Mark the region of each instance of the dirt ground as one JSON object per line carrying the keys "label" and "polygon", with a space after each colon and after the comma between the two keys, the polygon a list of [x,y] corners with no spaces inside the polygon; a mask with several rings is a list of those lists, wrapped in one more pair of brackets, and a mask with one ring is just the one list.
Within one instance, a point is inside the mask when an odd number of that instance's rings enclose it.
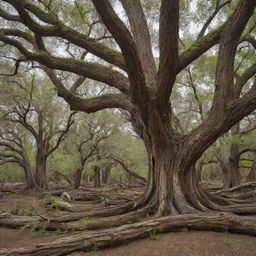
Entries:
{"label": "dirt ground", "polygon": [[[181,232],[162,234],[159,235],[153,234],[148,238],[134,241],[114,248],[103,249],[95,248],[89,252],[74,252],[68,256],[156,256],[240,256],[256,256],[256,237],[238,234],[198,231],[190,231],[188,232]],[[9,248],[28,247],[42,243],[49,242],[64,237],[79,233],[77,232],[60,233],[56,232],[34,232],[30,229],[23,230],[0,227],[0,249]],[[26,215],[39,213],[44,214],[46,210],[43,206],[44,199],[38,195],[28,193],[21,195],[12,194],[6,195],[0,201],[0,211],[11,212],[15,212],[19,209],[22,209],[22,213]],[[55,210],[50,214],[63,214],[61,211]]]}
{"label": "dirt ground", "polygon": [[[95,248],[89,252],[76,252],[69,255],[70,256],[170,256],[249,256],[256,256],[256,237],[238,234],[212,232],[198,231],[189,231],[156,235],[152,234],[150,238],[134,241],[117,247],[106,249],[101,249]],[[0,228],[0,248],[12,248],[32,246],[40,243],[49,242],[59,238],[64,237],[72,233],[64,234],[34,234],[27,230],[23,231],[6,228]]]}

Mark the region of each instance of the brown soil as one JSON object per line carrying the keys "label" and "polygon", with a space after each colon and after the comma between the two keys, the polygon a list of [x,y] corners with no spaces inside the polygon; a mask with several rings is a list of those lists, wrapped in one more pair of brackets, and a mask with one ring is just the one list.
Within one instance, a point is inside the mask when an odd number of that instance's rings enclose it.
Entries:
{"label": "brown soil", "polygon": [[159,235],[152,235],[151,238],[134,241],[128,244],[119,247],[101,250],[96,249],[87,253],[74,253],[69,256],[80,256],[84,255],[93,256],[256,256],[256,237],[236,234],[211,232],[195,231],[191,231],[189,232],[170,233]]}
{"label": "brown soil", "polygon": [[[50,242],[56,239],[62,238],[67,236],[67,232],[66,234],[57,234],[55,231],[51,234],[47,233],[47,234],[38,233],[34,233],[29,230],[19,230],[0,227],[0,249],[9,248],[29,247],[35,245],[40,244],[38,243]],[[76,233],[71,233],[74,234]]]}
{"label": "brown soil", "polygon": [[[237,234],[211,232],[199,231],[190,231],[188,232],[182,232],[157,235],[152,234],[150,238],[146,239],[137,240],[121,246],[113,248],[100,250],[96,248],[89,252],[76,252],[69,255],[72,256],[150,256],[230,256],[256,256],[256,237]],[[54,233],[50,234],[34,234],[27,230],[16,230],[5,228],[0,228],[0,248],[8,248],[27,247],[41,243],[50,242],[61,237],[65,237],[69,234],[58,234]]]}
{"label": "brown soil", "polygon": [[[153,232],[150,237],[151,238],[134,241],[115,248],[105,249],[100,250],[96,248],[89,252],[76,252],[69,255],[72,256],[156,256],[240,256],[256,256],[256,237],[238,234],[223,233],[199,231],[192,231],[188,232],[180,232],[156,235]],[[40,232],[33,233],[32,230],[17,230],[0,227],[0,249],[8,248],[29,247],[42,243],[49,242],[78,232],[69,233],[47,232],[48,233]],[[14,212],[18,209],[22,209],[24,214],[47,213],[51,215],[59,215],[64,213],[62,211],[45,209],[44,205],[45,199],[34,193],[29,193],[21,195],[11,194],[5,196],[0,201],[0,211]]]}

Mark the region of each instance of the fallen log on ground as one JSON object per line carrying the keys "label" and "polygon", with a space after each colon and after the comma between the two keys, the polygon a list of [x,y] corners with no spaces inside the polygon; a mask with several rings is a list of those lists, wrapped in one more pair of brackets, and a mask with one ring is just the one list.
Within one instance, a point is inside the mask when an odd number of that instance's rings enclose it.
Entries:
{"label": "fallen log on ground", "polygon": [[82,232],[76,235],[69,236],[54,241],[50,243],[45,243],[27,248],[5,249],[0,250],[0,256],[23,256],[25,255],[30,256],[45,256],[52,255],[50,256],[66,255],[75,251],[89,251],[95,248],[101,248],[116,245],[135,239],[146,237],[153,234],[181,230],[179,229],[196,230],[228,231],[248,234],[251,235],[256,235],[256,217],[242,217],[230,214],[222,213],[210,215],[204,214],[200,215],[196,214],[191,214],[175,216],[162,217],[127,225],[117,227],[100,231],[93,231]]}
{"label": "fallen log on ground", "polygon": [[4,226],[12,228],[31,227],[36,223],[37,223],[46,219],[39,216],[22,216],[14,215],[7,213],[0,213],[0,226]]}

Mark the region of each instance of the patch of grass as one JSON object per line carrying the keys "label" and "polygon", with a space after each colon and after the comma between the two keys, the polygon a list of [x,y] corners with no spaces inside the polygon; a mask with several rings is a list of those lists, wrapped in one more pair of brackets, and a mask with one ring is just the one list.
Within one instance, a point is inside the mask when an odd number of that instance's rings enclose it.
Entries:
{"label": "patch of grass", "polygon": [[86,253],[85,255],[90,256],[96,256],[97,254],[97,250],[99,249],[95,246],[94,246],[91,251]]}
{"label": "patch of grass", "polygon": [[228,235],[222,236],[219,238],[224,244],[229,245],[233,245],[235,243],[241,241],[238,239],[234,239],[236,238],[231,237],[229,233],[226,234]]}
{"label": "patch of grass", "polygon": [[19,215],[24,216],[38,216],[41,211],[41,208],[34,205],[27,205],[29,206],[25,206],[23,209],[19,210]]}
{"label": "patch of grass", "polygon": [[157,233],[157,230],[152,230],[154,231],[150,231],[149,234],[150,239],[151,239],[155,240],[160,239],[161,235]]}
{"label": "patch of grass", "polygon": [[46,221],[42,222],[38,222],[34,224],[31,228],[31,232],[35,234],[45,234],[47,225],[49,223]]}
{"label": "patch of grass", "polygon": [[58,203],[59,202],[63,200],[59,197],[51,196],[48,195],[44,198],[49,201],[50,201],[49,209],[51,210],[53,209],[57,209],[59,208]]}
{"label": "patch of grass", "polygon": [[80,218],[79,222],[82,228],[86,228],[88,225],[89,224],[93,223],[95,220],[95,219],[90,217],[86,217],[81,219]]}

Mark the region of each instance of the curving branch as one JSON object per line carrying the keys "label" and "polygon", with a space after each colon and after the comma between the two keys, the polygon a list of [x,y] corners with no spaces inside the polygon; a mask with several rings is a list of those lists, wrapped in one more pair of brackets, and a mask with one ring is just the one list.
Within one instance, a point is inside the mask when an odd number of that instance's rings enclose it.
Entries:
{"label": "curving branch", "polygon": [[145,177],[141,176],[129,168],[125,162],[121,160],[118,157],[114,156],[109,157],[115,162],[119,164],[125,171],[126,172],[131,176],[132,176],[140,180],[144,185],[147,181],[147,179]]}
{"label": "curving branch", "polygon": [[224,23],[223,25],[214,30],[210,32],[206,35],[196,40],[192,45],[182,52],[179,56],[179,63],[177,72],[179,73],[181,71],[208,50],[215,45],[219,43],[220,37],[225,25]]}
{"label": "curving branch", "polygon": [[5,76],[9,76],[9,77],[17,75],[20,64],[20,63],[28,61],[27,60],[27,59],[26,57],[22,57],[18,59],[12,58],[11,59],[15,61],[15,68],[13,72],[13,73],[8,74],[6,73],[0,73],[0,75]]}
{"label": "curving branch", "polygon": [[256,39],[254,37],[250,36],[246,36],[242,38],[241,42],[247,41],[248,42],[253,46],[256,51]]}
{"label": "curving branch", "polygon": [[206,148],[210,146],[217,138],[227,131],[236,123],[251,112],[256,108],[256,82],[252,87],[248,93],[241,98],[234,98],[234,62],[236,50],[240,40],[240,37],[248,21],[253,14],[256,4],[255,0],[241,0],[233,14],[230,17],[226,23],[220,38],[220,42],[219,57],[217,62],[216,79],[216,85],[215,94],[209,116],[198,128],[188,134],[186,138],[186,144],[189,149],[186,153],[188,162],[196,156],[199,158]]}
{"label": "curving branch", "polygon": [[1,17],[7,20],[12,21],[21,22],[21,20],[19,16],[18,15],[14,15],[7,13],[1,9],[0,10],[0,17]]}
{"label": "curving branch", "polygon": [[[126,70],[125,64],[122,55],[118,52],[97,41],[97,40],[79,32],[64,24],[53,14],[42,10],[38,7],[27,1],[23,0],[18,1],[16,0],[2,0],[7,2],[13,6],[18,12],[20,16],[19,21],[24,24],[32,31],[36,34],[42,36],[55,37],[59,37],[68,40],[72,43],[80,47],[85,49],[89,52],[102,59],[124,70]],[[49,26],[45,26],[41,25],[31,18],[31,17],[26,10],[31,12],[39,19],[44,22],[51,24],[53,24]],[[4,17],[8,20],[13,20],[6,17]]]}
{"label": "curving branch", "polygon": [[179,0],[168,1],[170,0],[162,0],[160,12],[160,20],[159,37],[160,59],[160,63],[157,77],[156,88],[156,97],[160,104],[165,105],[168,103],[170,96],[176,77],[178,65],[178,47],[179,35],[178,37],[179,29]]}
{"label": "curving branch", "polygon": [[59,146],[62,141],[63,141],[64,137],[69,131],[74,122],[73,117],[77,112],[72,112],[69,116],[67,121],[66,124],[66,125],[65,129],[57,132],[58,133],[60,134],[55,144],[55,145],[52,146],[47,153],[47,156],[51,155]]}
{"label": "curving branch", "polygon": [[123,75],[117,71],[115,71],[103,65],[82,61],[84,60],[74,60],[69,58],[65,58],[55,57],[43,51],[32,52],[26,49],[20,42],[16,40],[3,35],[0,29],[0,40],[15,47],[29,60],[33,60],[38,62],[53,69],[57,69],[65,71],[69,71],[82,76],[90,78],[94,80],[102,82],[107,84],[118,89],[123,92],[127,93],[128,89],[128,79]]}
{"label": "curving branch", "polygon": [[232,102],[232,103],[230,106],[230,118],[232,118],[232,122],[237,122],[243,118],[244,117],[250,114],[256,107],[256,80],[255,80],[250,90],[242,97]]}
{"label": "curving branch", "polygon": [[86,79],[85,77],[81,76],[73,83],[73,84],[70,89],[70,91],[69,89],[70,93],[75,94],[77,90],[83,83]]}
{"label": "curving branch", "polygon": [[32,44],[35,47],[36,44],[35,39],[29,32],[30,31],[23,31],[16,29],[5,29],[1,28],[0,31],[4,35],[9,36],[13,36],[18,37],[24,39],[28,42]]}
{"label": "curving branch", "polygon": [[231,102],[236,98],[234,90],[234,63],[236,51],[238,45],[240,41],[240,37],[246,25],[250,18],[253,14],[256,3],[251,0],[246,1],[240,1],[236,9],[227,22],[221,36],[219,50],[219,57],[217,62],[216,77],[216,83],[215,94],[213,102],[213,106],[210,113],[210,116],[216,114],[216,112],[222,112],[227,110],[227,105]]}
{"label": "curving branch", "polygon": [[125,11],[128,17],[133,37],[135,41],[137,50],[138,50],[138,54],[140,58],[147,82],[148,85],[152,85],[156,77],[157,73],[156,67],[152,51],[151,40],[149,31],[147,23],[142,6],[140,0],[133,0],[129,1],[125,0],[120,0]]}
{"label": "curving branch", "polygon": [[[22,154],[22,151],[16,148],[12,145],[9,143],[2,141],[0,141],[0,147],[3,147],[7,149],[7,151],[11,151],[16,153],[18,154]],[[7,153],[1,153],[1,156],[8,157],[13,157],[16,156],[8,153]]]}
{"label": "curving branch", "polygon": [[130,82],[131,88],[131,94],[133,99],[142,111],[143,113],[147,113],[146,103],[149,99],[149,95],[148,91],[146,87],[146,83],[143,70],[141,63],[135,43],[129,31],[123,22],[119,18],[113,9],[111,5],[108,0],[92,0],[93,3],[101,18],[103,22],[118,44],[122,51],[127,67],[127,71]]}
{"label": "curving branch", "polygon": [[196,100],[198,108],[198,111],[200,115],[201,120],[202,122],[204,118],[203,115],[203,107],[202,103],[199,98],[197,89],[195,84],[194,83],[192,74],[190,68],[187,68],[186,70],[188,74],[188,81],[190,85],[192,88],[195,100]]}
{"label": "curving branch", "polygon": [[255,63],[249,67],[244,71],[242,75],[238,77],[236,82],[235,87],[242,89],[242,88],[248,81],[250,79],[255,75],[256,75],[256,63]]}
{"label": "curving branch", "polygon": [[125,95],[119,94],[113,94],[103,95],[88,99],[84,99],[74,95],[70,91],[66,89],[62,82],[58,79],[54,72],[50,69],[45,67],[43,69],[47,74],[53,83],[56,87],[58,91],[58,96],[64,98],[66,102],[67,101],[70,106],[71,110],[74,110],[83,111],[87,113],[91,113],[107,108],[120,108],[132,112],[134,108],[133,104],[130,101]]}
{"label": "curving branch", "polygon": [[220,0],[217,0],[216,3],[215,9],[214,11],[206,21],[198,35],[197,39],[202,38],[205,33],[207,29],[213,20],[217,15],[223,7],[224,7],[232,2],[232,0],[229,0],[221,4],[220,5]]}

